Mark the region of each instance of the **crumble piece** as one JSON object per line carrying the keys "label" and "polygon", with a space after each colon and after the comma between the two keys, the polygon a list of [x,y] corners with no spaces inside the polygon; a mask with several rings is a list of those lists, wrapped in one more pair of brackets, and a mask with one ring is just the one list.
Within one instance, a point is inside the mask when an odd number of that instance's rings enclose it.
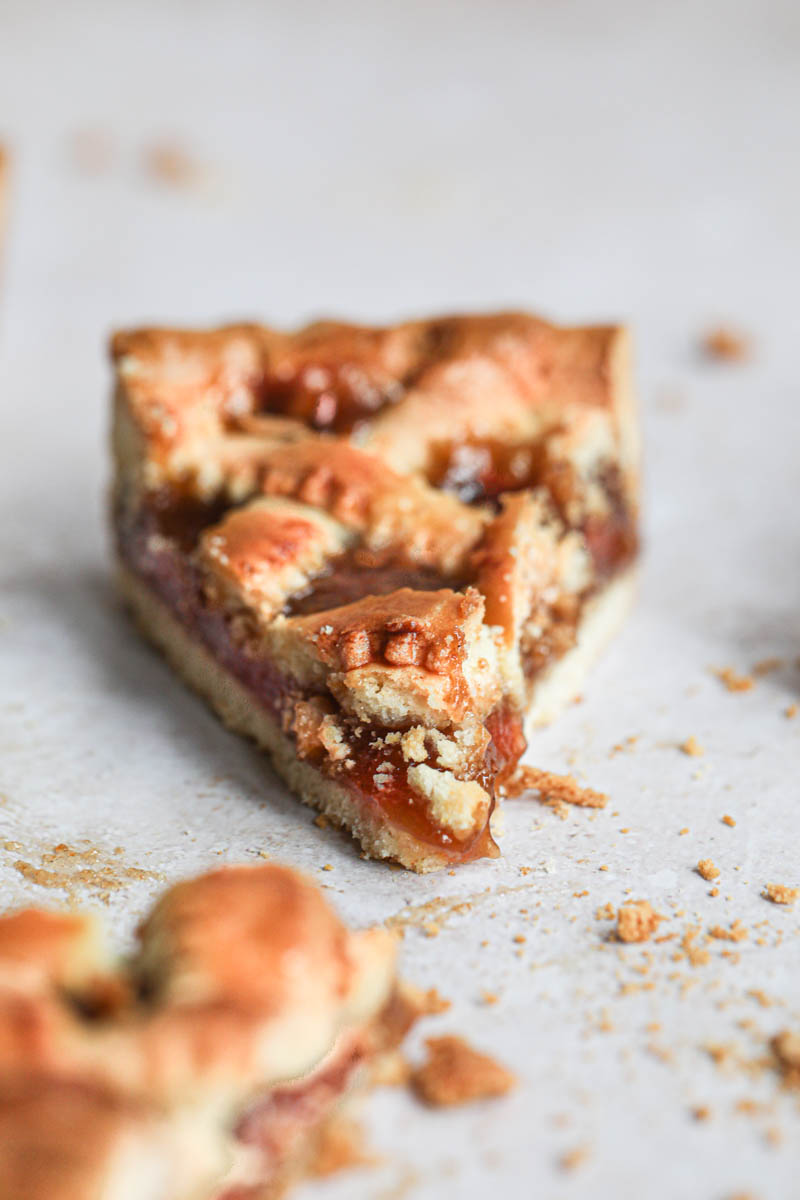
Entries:
{"label": "crumble piece", "polygon": [[697,1121],[705,1121],[711,1118],[711,1109],[706,1105],[698,1105],[692,1109],[692,1116]]}
{"label": "crumble piece", "polygon": [[725,814],[721,819],[724,824],[730,827],[736,827],[736,822],[734,818],[728,814]]}
{"label": "crumble piece", "polygon": [[338,1116],[323,1127],[308,1174],[317,1178],[325,1178],[342,1170],[363,1166],[375,1166],[381,1160],[365,1151],[365,1133],[361,1124],[343,1116]]}
{"label": "crumble piece", "polygon": [[776,904],[787,905],[792,904],[800,895],[800,888],[790,887],[786,885],[770,883],[765,885],[762,895],[767,899]]}
{"label": "crumble piece", "polygon": [[782,659],[778,657],[769,657],[756,662],[752,669],[752,674],[759,678],[771,673],[781,668],[784,664]]}
{"label": "crumble piece", "polygon": [[538,792],[542,802],[557,809],[563,804],[595,808],[604,808],[609,800],[606,795],[586,787],[581,787],[572,775],[561,775],[529,766],[521,766],[509,785],[508,796],[515,796],[529,790]]}
{"label": "crumble piece", "polygon": [[717,940],[725,940],[735,942],[739,942],[745,940],[748,936],[748,930],[742,926],[741,921],[736,918],[731,925],[730,929],[726,929],[722,926],[716,925],[709,928],[709,936]]}
{"label": "crumble piece", "polygon": [[425,1063],[412,1072],[411,1085],[417,1096],[427,1104],[436,1107],[452,1106],[476,1100],[505,1095],[515,1086],[516,1080],[512,1073],[489,1056],[475,1050],[460,1036],[447,1035],[426,1039],[428,1057]]}
{"label": "crumble piece", "polygon": [[787,719],[793,719],[797,716],[798,710],[798,706],[796,703],[792,703],[784,710],[784,714]]}
{"label": "crumble piece", "polygon": [[729,692],[745,692],[751,690],[754,686],[754,680],[751,676],[738,674],[734,669],[728,667],[714,670],[714,673],[717,677],[724,685]]}
{"label": "crumble piece", "polygon": [[713,881],[719,877],[720,872],[711,859],[703,859],[698,862],[696,869],[699,875],[704,879],[708,881]]}
{"label": "crumble piece", "polygon": [[660,918],[647,900],[637,900],[621,905],[618,911],[616,932],[619,940],[627,943],[647,941],[657,928]]}
{"label": "crumble piece", "polygon": [[559,1160],[559,1164],[562,1170],[569,1171],[576,1169],[584,1163],[589,1155],[589,1151],[587,1147],[583,1146],[577,1146],[561,1155]]}
{"label": "crumble piece", "polygon": [[785,1029],[773,1037],[770,1043],[770,1047],[775,1057],[776,1064],[786,1087],[800,1088],[800,1034]]}
{"label": "crumble piece", "polygon": [[701,339],[701,349],[706,357],[715,361],[734,362],[744,362],[752,356],[752,345],[750,339],[740,332],[726,326],[720,326],[708,330]]}
{"label": "crumble piece", "polygon": [[692,735],[679,745],[684,754],[693,757],[699,757],[704,755],[705,751],[703,746],[698,742],[696,738]]}

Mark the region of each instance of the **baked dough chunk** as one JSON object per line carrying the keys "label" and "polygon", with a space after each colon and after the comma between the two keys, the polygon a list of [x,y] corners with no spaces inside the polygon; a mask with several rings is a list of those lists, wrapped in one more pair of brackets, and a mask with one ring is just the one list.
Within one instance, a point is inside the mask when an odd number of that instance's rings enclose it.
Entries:
{"label": "baked dough chunk", "polygon": [[365,852],[423,871],[497,853],[489,827],[499,788],[525,749],[525,734],[579,692],[589,663],[619,622],[629,597],[636,543],[638,445],[630,381],[627,334],[620,327],[561,328],[523,313],[418,320],[384,329],[322,321],[292,334],[250,324],[204,332],[146,329],[116,334],[111,347],[116,374],[114,519],[122,588],[143,629],[231,726],[257,740],[298,796],[353,833]]}
{"label": "baked dough chunk", "polygon": [[275,1196],[303,1172],[344,1097],[363,1087],[417,1014],[414,997],[395,981],[395,940],[386,930],[348,931],[311,883],[289,869],[273,865],[227,867],[169,890],[139,929],[137,950],[124,966],[109,957],[90,917],[28,910],[0,918],[0,1195],[7,1200],[258,1200]]}

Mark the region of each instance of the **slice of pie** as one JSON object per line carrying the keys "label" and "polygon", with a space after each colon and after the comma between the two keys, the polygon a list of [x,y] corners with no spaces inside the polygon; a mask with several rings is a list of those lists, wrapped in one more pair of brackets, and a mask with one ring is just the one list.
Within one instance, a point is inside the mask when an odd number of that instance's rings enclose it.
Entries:
{"label": "slice of pie", "polygon": [[515,768],[531,727],[548,719],[580,690],[587,666],[621,619],[630,595],[636,540],[638,450],[626,332],[616,327],[562,329],[522,313],[419,321],[384,329],[323,322],[290,334],[248,324],[203,333],[148,329],[116,334],[111,348],[116,369],[114,519],[122,588],[143,629],[231,727],[255,738],[299,797],[354,834],[366,853],[422,871],[498,853],[489,826],[499,787]]}
{"label": "slice of pie", "polygon": [[142,926],[133,959],[120,966],[108,958],[92,920],[82,915],[28,910],[0,918],[0,1195],[5,1200],[250,1200],[275,1198],[310,1165],[322,1138],[340,1116],[343,1100],[363,1088],[419,1012],[415,997],[394,980],[395,940],[385,929],[353,933],[344,927],[312,884],[285,867],[227,867],[167,891]]}

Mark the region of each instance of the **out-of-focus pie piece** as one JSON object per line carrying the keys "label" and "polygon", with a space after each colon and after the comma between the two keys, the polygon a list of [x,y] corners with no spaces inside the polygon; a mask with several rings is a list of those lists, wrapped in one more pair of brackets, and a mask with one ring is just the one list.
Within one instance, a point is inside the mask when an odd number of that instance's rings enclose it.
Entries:
{"label": "out-of-focus pie piece", "polygon": [[291,870],[270,864],[253,867],[228,867],[170,889],[139,929],[137,950],[124,966],[109,957],[89,917],[29,910],[0,918],[0,1195],[5,1200],[263,1200],[277,1195],[312,1164],[315,1152],[348,1097],[363,1089],[384,1055],[392,1053],[417,1013],[414,996],[395,980],[395,938],[385,930],[349,931],[337,918],[316,887]]}
{"label": "out-of-focus pie piece", "polygon": [[249,324],[205,332],[146,329],[116,334],[111,348],[116,371],[114,521],[122,590],[143,629],[231,727],[255,738],[299,797],[351,832],[367,854],[423,871],[497,853],[489,822],[502,784],[513,773],[533,726],[549,719],[581,690],[587,667],[621,620],[631,594],[636,542],[638,448],[626,331],[617,327],[561,328],[522,313],[415,321],[385,329],[321,322],[291,334]]}

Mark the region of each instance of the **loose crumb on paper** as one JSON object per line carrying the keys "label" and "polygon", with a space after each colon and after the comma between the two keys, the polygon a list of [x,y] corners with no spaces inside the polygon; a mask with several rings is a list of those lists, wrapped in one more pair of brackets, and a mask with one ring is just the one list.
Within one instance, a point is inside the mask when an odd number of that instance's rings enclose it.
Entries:
{"label": "loose crumb on paper", "polygon": [[720,871],[711,859],[701,859],[697,864],[696,870],[701,877],[708,881],[713,881],[719,877]]}
{"label": "loose crumb on paper", "polygon": [[417,1096],[427,1104],[436,1107],[448,1107],[472,1101],[505,1095],[516,1085],[515,1076],[493,1058],[472,1048],[462,1037],[452,1035],[426,1039],[427,1059],[421,1066],[412,1071],[410,1083]]}
{"label": "loose crumb on paper", "polygon": [[647,900],[639,900],[626,903],[620,906],[617,915],[617,925],[616,932],[619,940],[627,943],[642,942],[648,940],[653,932],[657,930],[660,918]]}
{"label": "loose crumb on paper", "polygon": [[521,766],[506,787],[506,794],[511,798],[529,791],[537,792],[542,803],[559,810],[564,804],[599,809],[606,806],[608,799],[606,795],[588,787],[582,787],[572,775],[562,775],[529,766]]}
{"label": "loose crumb on paper", "polygon": [[750,691],[754,686],[754,680],[751,676],[738,674],[732,667],[714,669],[714,673],[723,684],[729,692],[736,693]]}
{"label": "loose crumb on paper", "polygon": [[708,330],[702,335],[700,345],[704,356],[712,360],[735,363],[746,362],[752,355],[752,344],[750,338],[742,332],[728,326],[716,326]]}
{"label": "loose crumb on paper", "polygon": [[793,904],[800,896],[800,888],[787,886],[782,884],[769,883],[764,886],[763,896],[774,904],[785,905]]}
{"label": "loose crumb on paper", "polygon": [[680,749],[687,755],[691,757],[699,757],[705,754],[704,748],[692,734],[680,744]]}

